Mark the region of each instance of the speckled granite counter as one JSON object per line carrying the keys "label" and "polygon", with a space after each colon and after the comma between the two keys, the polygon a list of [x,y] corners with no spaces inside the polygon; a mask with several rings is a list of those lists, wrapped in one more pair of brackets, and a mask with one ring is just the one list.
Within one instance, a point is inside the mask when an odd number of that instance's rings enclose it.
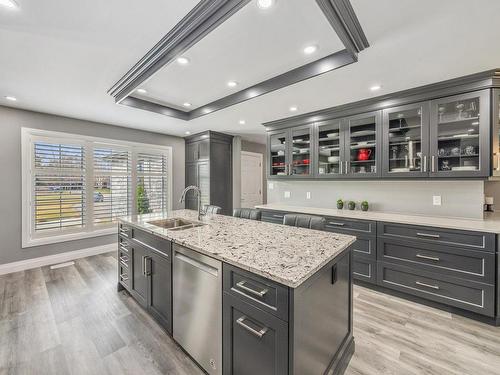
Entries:
{"label": "speckled granite counter", "polygon": [[219,215],[208,215],[202,221],[207,225],[183,230],[172,230],[164,229],[148,223],[149,221],[172,217],[184,218],[190,220],[197,220],[197,212],[190,210],[176,210],[164,215],[153,214],[132,216],[121,218],[121,222],[128,224],[230,264],[260,275],[293,288],[298,286],[339,254],[346,250],[348,246],[354,242],[356,238],[352,236],[280,225]]}
{"label": "speckled granite counter", "polygon": [[429,226],[443,228],[483,232],[500,234],[500,213],[495,213],[487,214],[483,220],[479,219],[454,218],[431,216],[410,215],[399,213],[394,213],[374,211],[369,211],[365,212],[358,210],[351,211],[346,209],[340,210],[328,208],[305,207],[280,204],[266,204],[255,207],[266,210],[285,211],[315,215],[379,221],[415,225]]}

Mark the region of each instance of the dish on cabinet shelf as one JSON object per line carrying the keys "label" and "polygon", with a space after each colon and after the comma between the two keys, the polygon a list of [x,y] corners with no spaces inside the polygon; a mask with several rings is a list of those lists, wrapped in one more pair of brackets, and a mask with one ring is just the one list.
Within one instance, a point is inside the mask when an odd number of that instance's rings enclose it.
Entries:
{"label": "dish on cabinet shelf", "polygon": [[410,168],[393,168],[392,167],[391,172],[410,172]]}
{"label": "dish on cabinet shelf", "polygon": [[478,167],[474,166],[458,166],[456,167],[452,167],[451,170],[454,171],[473,171],[478,170]]}

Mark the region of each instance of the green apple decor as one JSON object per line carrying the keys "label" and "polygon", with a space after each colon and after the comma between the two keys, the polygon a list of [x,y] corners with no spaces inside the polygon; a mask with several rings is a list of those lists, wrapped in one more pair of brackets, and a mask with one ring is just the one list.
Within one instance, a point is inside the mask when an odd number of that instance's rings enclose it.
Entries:
{"label": "green apple decor", "polygon": [[344,203],[342,199],[338,199],[336,203],[337,207],[337,209],[343,209]]}
{"label": "green apple decor", "polygon": [[354,201],[350,201],[349,200],[348,205],[349,210],[354,210],[356,206],[356,203]]}
{"label": "green apple decor", "polygon": [[362,201],[361,204],[361,210],[364,211],[368,211],[369,207],[369,205],[367,201],[365,200],[366,201]]}

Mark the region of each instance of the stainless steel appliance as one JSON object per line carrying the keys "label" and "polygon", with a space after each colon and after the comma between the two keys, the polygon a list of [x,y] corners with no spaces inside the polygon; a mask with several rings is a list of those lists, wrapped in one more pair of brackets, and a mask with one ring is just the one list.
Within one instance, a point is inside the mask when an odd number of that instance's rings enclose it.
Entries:
{"label": "stainless steel appliance", "polygon": [[173,252],[173,337],[198,363],[209,375],[222,375],[222,263],[214,259],[178,245],[174,243]]}

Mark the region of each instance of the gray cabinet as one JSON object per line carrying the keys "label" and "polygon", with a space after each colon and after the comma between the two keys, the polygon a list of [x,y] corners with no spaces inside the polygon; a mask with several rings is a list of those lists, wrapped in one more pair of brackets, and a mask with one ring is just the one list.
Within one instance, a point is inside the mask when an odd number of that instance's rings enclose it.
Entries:
{"label": "gray cabinet", "polygon": [[313,155],[314,151],[313,132],[313,125],[307,124],[289,129],[268,133],[268,176],[275,178],[306,178],[313,176]]}
{"label": "gray cabinet", "polygon": [[148,277],[145,270],[146,262],[147,249],[141,245],[134,243],[130,246],[131,260],[131,272],[130,293],[142,307],[147,307],[148,295]]}
{"label": "gray cabinet", "polygon": [[[201,190],[202,194],[201,205],[212,205],[221,206],[223,214],[232,215],[232,136],[210,131],[202,133],[193,135],[185,138],[186,146],[186,167],[185,180],[186,186],[193,185],[198,186]],[[186,197],[186,208],[191,209],[197,209],[197,198],[191,190]]]}
{"label": "gray cabinet", "polygon": [[383,144],[382,173],[383,177],[391,178],[418,177],[428,177],[429,143],[429,114],[430,102],[412,104],[385,109],[383,112]]}
{"label": "gray cabinet", "polygon": [[280,319],[257,308],[227,293],[224,293],[223,314],[223,343],[224,347],[223,364],[223,373],[238,375],[288,375],[288,324]]}
{"label": "gray cabinet", "polygon": [[155,252],[150,252],[148,258],[146,258],[148,275],[149,276],[148,285],[149,290],[148,295],[148,308],[150,312],[168,332],[172,332],[172,274],[171,258],[166,254],[159,255]]}
{"label": "gray cabinet", "polygon": [[490,163],[491,157],[490,144],[491,140],[490,133],[490,89],[448,97],[431,101],[430,130],[430,177],[486,177],[490,175]]}

